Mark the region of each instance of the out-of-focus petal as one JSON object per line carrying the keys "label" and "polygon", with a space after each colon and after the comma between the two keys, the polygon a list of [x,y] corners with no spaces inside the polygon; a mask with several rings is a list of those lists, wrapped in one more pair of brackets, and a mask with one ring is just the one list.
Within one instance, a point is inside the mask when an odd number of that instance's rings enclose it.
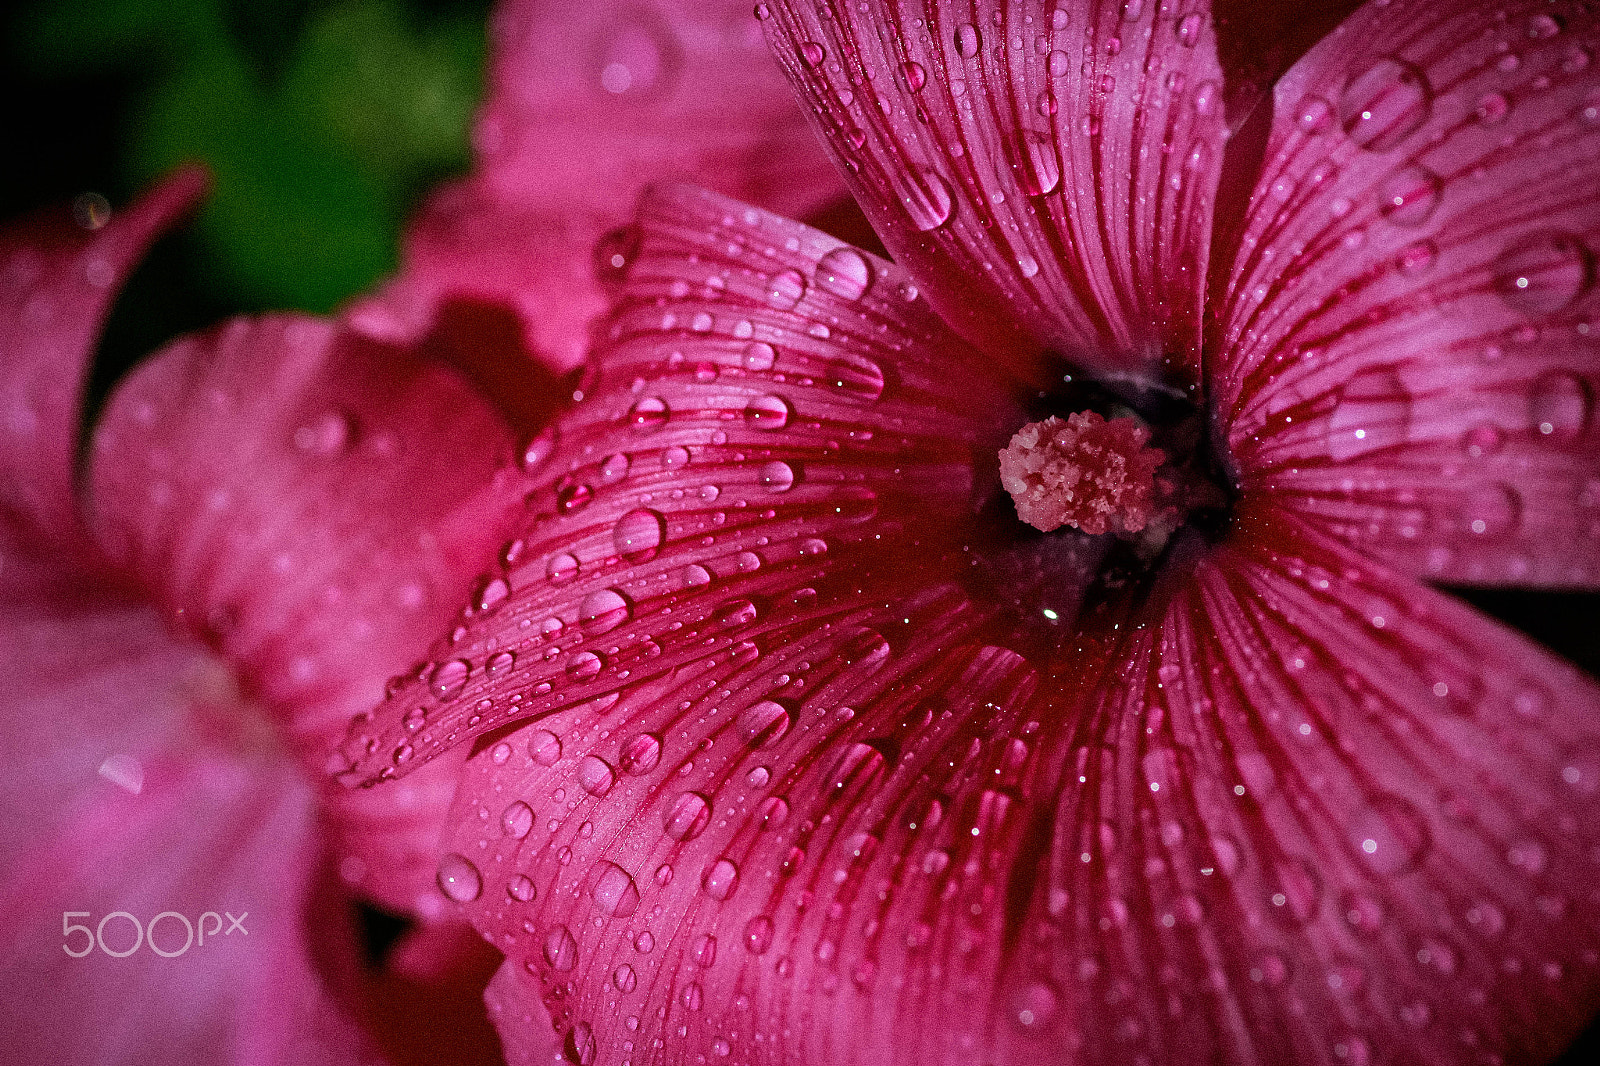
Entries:
{"label": "out-of-focus petal", "polygon": [[1068,1044],[1082,1062],[1169,1061],[1216,1063],[1548,1061],[1596,1010],[1600,899],[1593,889],[1600,774],[1600,690],[1593,680],[1460,604],[1363,560],[1295,518],[1244,513],[1236,538],[1179,566],[1146,605],[1091,627],[1085,656],[1065,663],[1060,686],[1033,715],[1046,723],[1041,758],[1041,858],[1010,873],[1016,919],[1007,969],[996,974],[998,1061],[1037,1061],[1038,1048]]}
{"label": "out-of-focus petal", "polygon": [[[447,623],[500,542],[519,494],[509,467],[511,437],[491,407],[445,367],[311,319],[281,317],[231,323],[210,335],[179,341],[130,375],[115,392],[93,442],[91,474],[94,532],[110,557],[140,580],[158,605],[182,628],[205,640],[234,665],[248,694],[271,709],[315,774],[321,772],[332,740],[350,719],[382,698],[384,679],[405,667]],[[341,872],[392,907],[429,909],[440,817],[453,793],[453,775],[444,764],[387,796],[337,797],[333,814],[346,852]]]}
{"label": "out-of-focus petal", "polygon": [[1580,5],[1398,2],[1368,7],[1308,55],[1279,83],[1264,170],[1252,200],[1213,350],[1224,353],[1208,370],[1211,399],[1247,492],[1261,493],[1408,572],[1449,581],[1593,587],[1600,583],[1600,424],[1594,407],[1600,382],[1600,303],[1594,282],[1600,237],[1600,84],[1593,60],[1600,23]]}
{"label": "out-of-focus petal", "polygon": [[19,530],[25,527],[41,538],[53,539],[58,552],[81,551],[84,546],[74,493],[74,468],[80,428],[80,406],[98,336],[114,295],[150,244],[192,208],[203,192],[206,178],[198,171],[180,172],[127,210],[108,220],[105,201],[84,199],[75,206],[50,208],[6,228],[0,236],[0,506]]}
{"label": "out-of-focus petal", "polygon": [[957,519],[970,509],[973,463],[996,464],[985,436],[1000,433],[1010,408],[982,376],[977,355],[945,329],[901,270],[806,227],[708,193],[680,187],[648,198],[642,212],[640,251],[576,408],[526,453],[538,476],[527,515],[477,613],[433,649],[430,661],[391,696],[374,721],[356,721],[344,746],[351,781],[377,781],[504,725],[615,694],[796,640],[854,610],[862,581],[885,579],[883,553],[921,537],[930,553],[952,535],[920,520],[931,508]]}
{"label": "out-of-focus petal", "polygon": [[1225,129],[1223,82],[1209,2],[1081,0],[1044,10],[995,0],[966,4],[904,0],[770,4],[772,44],[889,251],[924,285],[930,300],[953,327],[997,357],[1042,376],[1061,367],[1037,363],[1040,350],[1101,372],[1152,375],[1163,359],[1182,385],[1198,376],[1201,303]]}
{"label": "out-of-focus petal", "polygon": [[530,350],[547,364],[566,370],[585,355],[588,322],[604,310],[611,255],[626,255],[626,240],[614,239],[596,253],[596,241],[625,222],[645,184],[685,178],[779,212],[803,217],[843,191],[787,86],[767,53],[748,0],[681,0],[573,5],[540,0],[502,4],[491,23],[489,97],[475,129],[478,175],[438,193],[410,231],[401,274],[387,290],[353,310],[352,322],[391,338],[419,339],[436,331],[442,310],[464,301],[514,312]]}
{"label": "out-of-focus petal", "polygon": [[[33,556],[8,537],[0,579],[0,670],[8,680],[0,712],[0,738],[7,762],[0,789],[0,1021],[11,1057],[58,1063],[368,1063],[378,1058],[354,1021],[352,1002],[360,979],[357,950],[343,912],[319,895],[331,886],[309,785],[251,708],[242,703],[226,668],[200,648],[168,638],[159,616],[92,576],[67,572],[58,558]],[[243,917],[243,930],[228,935],[227,911]],[[140,948],[118,959],[135,941],[133,919],[140,923]]]}

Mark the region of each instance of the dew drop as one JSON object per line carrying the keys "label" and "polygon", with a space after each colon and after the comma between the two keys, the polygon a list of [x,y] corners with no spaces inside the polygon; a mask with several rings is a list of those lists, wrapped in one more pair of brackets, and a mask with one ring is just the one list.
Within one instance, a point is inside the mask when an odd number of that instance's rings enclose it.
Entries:
{"label": "dew drop", "polygon": [[631,608],[627,599],[614,589],[601,589],[588,594],[579,605],[579,622],[585,632],[591,635],[599,635],[612,631],[628,621],[631,614]]}
{"label": "dew drop", "polygon": [[552,766],[562,757],[562,745],[560,739],[554,734],[546,730],[538,730],[530,738],[528,744],[529,757],[536,763],[543,766]]}
{"label": "dew drop", "polygon": [[699,589],[709,585],[712,579],[710,572],[703,566],[696,564],[689,564],[680,571],[680,583],[684,589]]}
{"label": "dew drop", "polygon": [[788,423],[792,412],[787,400],[772,393],[749,400],[744,410],[744,420],[746,425],[758,430],[771,431],[783,429]]}
{"label": "dew drop", "polygon": [[670,418],[670,409],[665,400],[657,396],[652,396],[637,400],[628,411],[627,421],[635,429],[641,431],[656,431],[666,425]]}
{"label": "dew drop", "polygon": [[516,658],[515,653],[508,650],[503,650],[491,656],[486,663],[486,676],[493,678],[503,676],[510,671],[514,664]]}
{"label": "dew drop", "polygon": [[593,492],[589,485],[580,482],[565,479],[557,485],[556,502],[558,511],[563,514],[570,514],[578,512],[592,502]]}
{"label": "dew drop", "polygon": [[1328,418],[1327,442],[1331,459],[1342,461],[1403,443],[1409,437],[1412,412],[1412,400],[1395,371],[1387,369],[1369,369],[1359,374],[1345,386]]}
{"label": "dew drop", "polygon": [[623,745],[618,762],[620,768],[623,772],[635,775],[647,774],[658,764],[661,752],[661,743],[658,737],[649,733],[641,733],[631,739]]}
{"label": "dew drop", "polygon": [[767,342],[755,341],[746,346],[742,354],[742,364],[747,371],[760,372],[770,371],[775,363],[775,349]]}
{"label": "dew drop", "polygon": [[434,696],[441,700],[449,700],[459,695],[465,686],[470,673],[470,664],[464,659],[455,659],[438,664],[430,674],[429,687]]}
{"label": "dew drop", "polygon": [[957,27],[954,39],[957,51],[961,57],[969,59],[976,56],[981,46],[981,35],[979,30],[974,24],[966,23]]}
{"label": "dew drop", "polygon": [[573,655],[567,660],[566,673],[568,677],[575,681],[586,681],[591,680],[599,674],[604,664],[603,659],[595,652],[584,651]]}
{"label": "dew drop", "polygon": [[1488,126],[1497,125],[1507,117],[1510,109],[1510,104],[1506,96],[1498,92],[1490,92],[1485,94],[1479,99],[1475,111],[1475,115],[1479,123]]}
{"label": "dew drop", "polygon": [[709,897],[719,902],[727,900],[734,893],[739,877],[738,868],[733,862],[725,858],[719,858],[707,868],[702,877],[702,888]]}
{"label": "dew drop", "polygon": [[1466,524],[1470,532],[1481,537],[1501,536],[1515,528],[1521,516],[1521,499],[1514,490],[1504,484],[1492,484],[1474,488],[1468,496],[1466,512]]}
{"label": "dew drop", "polygon": [[507,895],[513,900],[519,902],[528,902],[533,900],[537,894],[536,887],[531,878],[523,874],[516,874],[509,879],[507,885]]}
{"label": "dew drop", "polygon": [[949,221],[953,213],[955,204],[954,196],[948,181],[937,172],[925,170],[914,170],[895,176],[896,192],[915,230],[926,232],[941,227]]}
{"label": "dew drop", "polygon": [[1015,991],[1011,1001],[1011,1016],[1020,1029],[1034,1034],[1045,1029],[1056,1019],[1059,1010],[1060,998],[1059,992],[1052,984],[1042,981],[1034,981]]}
{"label": "dew drop", "polygon": [[617,522],[613,530],[613,545],[618,554],[629,562],[644,562],[654,557],[665,539],[666,523],[663,515],[649,508],[637,508],[627,512]]}
{"label": "dew drop", "polygon": [[666,809],[664,817],[664,831],[667,836],[679,842],[693,840],[706,828],[710,819],[710,803],[705,797],[693,792],[683,792]]}
{"label": "dew drop", "polygon": [[639,230],[631,225],[613,229],[604,234],[597,242],[593,250],[593,266],[596,279],[604,287],[613,289],[622,285],[626,280],[630,268],[637,256],[640,240]]}
{"label": "dew drop", "polygon": [[1184,47],[1191,48],[1196,45],[1200,37],[1203,24],[1200,14],[1192,13],[1181,18],[1176,25],[1176,32],[1179,43]]}
{"label": "dew drop", "polygon": [[901,68],[901,72],[910,91],[919,92],[924,86],[926,82],[926,73],[922,65],[914,61],[906,61]]}
{"label": "dew drop", "polygon": [[775,829],[783,824],[788,818],[790,811],[790,807],[788,803],[783,797],[771,796],[762,801],[758,809],[757,814],[760,827],[763,831]]}
{"label": "dew drop", "polygon": [[1309,96],[1302,100],[1295,118],[1296,124],[1303,134],[1312,135],[1325,131],[1332,125],[1333,107],[1327,100],[1319,96]]}
{"label": "dew drop", "polygon": [[565,584],[575,579],[579,575],[580,565],[578,560],[572,553],[564,552],[551,557],[546,566],[546,576],[549,581],[555,584]]}
{"label": "dew drop", "polygon": [[478,899],[482,891],[482,878],[476,866],[465,857],[457,853],[447,853],[440,861],[437,873],[437,885],[448,899],[460,904],[470,903]]}
{"label": "dew drop", "polygon": [[613,974],[613,983],[618,991],[627,994],[635,990],[637,983],[637,978],[634,970],[629,964],[622,964],[616,968]]}
{"label": "dew drop", "polygon": [[792,723],[791,715],[786,708],[774,701],[765,700],[748,707],[738,718],[738,728],[746,741],[752,748],[762,748],[774,743],[786,734]]}
{"label": "dew drop", "polygon": [[1577,237],[1559,231],[1539,231],[1504,250],[1495,263],[1495,288],[1509,305],[1526,314],[1538,316],[1551,314],[1572,305],[1594,282],[1594,265],[1589,251]]}
{"label": "dew drop", "polygon": [[1442,182],[1438,175],[1424,167],[1413,164],[1404,167],[1390,175],[1380,190],[1380,213],[1392,224],[1409,227],[1421,226],[1431,218],[1441,199]]}
{"label": "dew drop", "polygon": [[751,953],[758,956],[766,953],[770,948],[773,940],[775,929],[773,921],[764,915],[757,915],[746,924],[743,935],[745,948]]}
{"label": "dew drop", "polygon": [[1431,88],[1422,72],[1411,64],[1392,57],[1385,57],[1378,60],[1348,83],[1339,99],[1339,112],[1344,131],[1357,146],[1368,151],[1381,152],[1397,147],[1412,133],[1422,126],[1431,112]]}
{"label": "dew drop", "polygon": [[847,301],[856,301],[865,293],[871,282],[871,269],[866,259],[852,247],[842,245],[824,254],[818,262],[815,273],[815,281],[818,288]]}
{"label": "dew drop", "polygon": [[566,926],[557,924],[548,931],[543,944],[543,955],[547,963],[555,970],[562,972],[570,971],[576,966],[578,951],[576,940]]}
{"label": "dew drop", "polygon": [[1563,441],[1573,439],[1583,433],[1592,417],[1593,405],[1592,393],[1585,380],[1574,374],[1564,371],[1548,371],[1535,379],[1530,389],[1528,401],[1529,418],[1535,430],[1542,435]]}
{"label": "dew drop", "polygon": [[820,66],[826,58],[826,52],[822,45],[813,41],[806,41],[801,44],[797,50],[800,58],[807,68],[814,69]]}
{"label": "dew drop", "polygon": [[629,917],[636,911],[640,900],[640,895],[632,877],[620,867],[608,861],[601,861],[592,869],[593,886],[591,894],[596,906],[603,914],[613,917]]}
{"label": "dew drop", "polygon": [[758,481],[762,487],[771,492],[787,492],[794,484],[796,478],[793,470],[786,462],[775,460],[764,464],[759,470]]}
{"label": "dew drop", "polygon": [[779,310],[792,310],[800,301],[806,292],[806,282],[799,272],[791,268],[783,270],[769,279],[766,292],[768,303]]}
{"label": "dew drop", "polygon": [[502,811],[501,822],[502,830],[506,836],[519,840],[525,838],[531,830],[534,819],[534,812],[527,803],[519,800],[511,803]]}
{"label": "dew drop", "polygon": [[1348,824],[1347,835],[1357,854],[1372,870],[1381,875],[1395,875],[1414,869],[1425,857],[1431,846],[1431,837],[1425,820],[1415,806],[1398,796],[1383,795],[1360,807],[1353,813]]}

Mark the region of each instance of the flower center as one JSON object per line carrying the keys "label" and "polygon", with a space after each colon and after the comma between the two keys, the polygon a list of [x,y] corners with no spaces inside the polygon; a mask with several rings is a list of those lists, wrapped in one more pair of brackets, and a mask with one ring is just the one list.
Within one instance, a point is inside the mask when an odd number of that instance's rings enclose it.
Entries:
{"label": "flower center", "polygon": [[1168,457],[1160,449],[1148,446],[1150,431],[1130,416],[1108,420],[1091,410],[1071,414],[1066,420],[1054,416],[1023,426],[999,454],[1000,480],[1011,495],[1021,520],[1045,533],[1068,525],[1089,534],[1138,533],[1146,528],[1157,505],[1156,472]]}

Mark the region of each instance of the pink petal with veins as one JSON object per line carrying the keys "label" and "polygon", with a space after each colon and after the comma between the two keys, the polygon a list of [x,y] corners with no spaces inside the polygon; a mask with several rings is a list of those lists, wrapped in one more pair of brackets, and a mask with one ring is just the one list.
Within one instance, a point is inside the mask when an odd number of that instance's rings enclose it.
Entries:
{"label": "pink petal with veins", "polygon": [[601,236],[626,224],[640,190],[648,183],[687,178],[787,214],[808,215],[842,192],[780,73],[773,69],[747,0],[655,0],[649,3],[552,4],[541,0],[523,0],[499,7],[491,25],[490,92],[475,131],[478,174],[437,194],[411,231],[400,276],[384,292],[352,309],[352,322],[384,336],[416,340],[438,331],[438,316],[453,304],[476,304],[516,315],[529,350],[548,365],[564,370],[579,364],[587,344],[587,322],[604,310],[613,254],[626,257],[628,241],[618,235],[596,253]]}
{"label": "pink petal with veins", "polygon": [[[232,323],[207,336],[179,341],[135,371],[116,391],[94,438],[91,477],[95,532],[110,557],[137,578],[177,625],[216,648],[238,671],[243,688],[289,736],[313,773],[321,773],[333,734],[381,698],[385,678],[405,668],[469,594],[502,538],[518,491],[508,465],[511,440],[497,414],[447,367],[311,319],[282,317]],[[389,795],[334,798],[345,876],[396,909],[437,909],[433,875],[440,818],[454,790],[454,775],[444,764]]]}
{"label": "pink petal with veins", "polygon": [[1047,381],[1059,376],[1061,358],[1079,367],[1151,377],[1163,361],[1185,386],[1198,376],[1201,303],[1225,127],[1222,75],[1209,5],[1203,0],[1172,4],[1110,0],[1069,4],[1038,14],[1019,5],[985,2],[962,6],[910,0],[874,0],[870,3],[774,4],[770,34],[779,60],[810,106],[825,139],[890,252],[910,270],[952,327],[1023,372]]}
{"label": "pink petal with veins", "polygon": [[0,241],[0,451],[0,509],[37,533],[66,541],[57,550],[84,550],[74,494],[74,463],[79,434],[80,406],[96,340],[115,293],[149,245],[193,207],[207,183],[199,171],[182,171],[130,208],[107,221],[97,208],[84,208],[76,219],[72,208],[58,205],[8,227]]}
{"label": "pink petal with veins", "polygon": [[1455,582],[1595,588],[1600,582],[1600,430],[1600,304],[1594,282],[1600,248],[1600,157],[1595,150],[1600,105],[1590,60],[1600,26],[1593,14],[1541,3],[1439,5],[1418,0],[1368,8],[1316,48],[1278,84],[1266,163],[1247,212],[1242,249],[1230,277],[1210,388],[1247,492],[1259,492],[1410,573]]}

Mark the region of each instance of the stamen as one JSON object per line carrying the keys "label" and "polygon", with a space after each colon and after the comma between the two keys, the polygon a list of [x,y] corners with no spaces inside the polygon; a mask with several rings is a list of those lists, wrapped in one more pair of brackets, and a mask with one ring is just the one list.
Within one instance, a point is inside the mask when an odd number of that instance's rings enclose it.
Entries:
{"label": "stamen", "polygon": [[1001,482],[1014,499],[1020,519],[1045,532],[1068,524],[1090,534],[1140,532],[1151,519],[1155,472],[1167,458],[1159,448],[1147,447],[1151,431],[1132,418],[1105,419],[1094,412],[1077,412],[1064,420],[1054,417],[1024,426],[999,455]]}

